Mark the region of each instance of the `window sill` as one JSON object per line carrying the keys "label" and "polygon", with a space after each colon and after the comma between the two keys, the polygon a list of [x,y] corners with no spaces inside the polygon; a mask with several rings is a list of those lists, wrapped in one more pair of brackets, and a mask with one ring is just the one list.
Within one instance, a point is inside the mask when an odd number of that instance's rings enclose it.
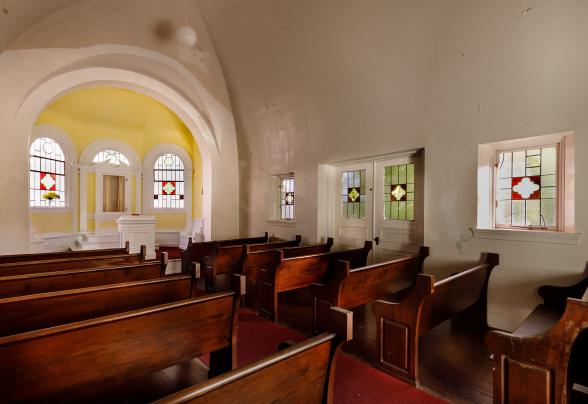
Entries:
{"label": "window sill", "polygon": [[581,233],[572,233],[552,231],[530,230],[500,229],[486,228],[472,229],[471,230],[475,239],[487,239],[511,241],[528,242],[555,244],[579,245],[583,234]]}
{"label": "window sill", "polygon": [[71,212],[73,211],[72,207],[30,207],[29,209],[29,213],[60,213]]}
{"label": "window sill", "polygon": [[267,220],[266,223],[270,226],[290,227],[292,227],[296,226],[296,221],[294,220]]}
{"label": "window sill", "polygon": [[149,211],[150,214],[165,213],[187,213],[188,209],[186,208],[150,208]]}

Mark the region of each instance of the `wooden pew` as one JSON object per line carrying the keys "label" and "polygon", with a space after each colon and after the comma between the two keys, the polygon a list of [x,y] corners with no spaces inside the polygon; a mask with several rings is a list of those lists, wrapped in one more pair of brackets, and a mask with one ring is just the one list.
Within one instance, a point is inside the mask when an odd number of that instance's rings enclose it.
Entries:
{"label": "wooden pew", "polygon": [[182,251],[181,255],[183,272],[188,274],[191,263],[195,263],[200,264],[203,258],[212,254],[214,248],[217,244],[221,246],[253,244],[265,243],[270,241],[269,235],[266,231],[263,237],[242,238],[222,240],[202,242],[193,242],[191,236],[188,240],[188,244],[186,249]]}
{"label": "wooden pew", "polygon": [[326,284],[319,283],[311,285],[311,293],[313,297],[314,324],[315,332],[323,332],[317,325],[324,322],[324,316],[328,314],[331,307],[335,306],[345,309],[351,309],[365,305],[373,300],[391,298],[401,291],[414,286],[418,274],[422,273],[424,261],[429,254],[429,247],[422,246],[418,254],[368,266],[351,269],[349,261],[339,261],[332,276]]}
{"label": "wooden pew", "polygon": [[234,370],[203,383],[186,389],[157,401],[158,404],[203,403],[217,404],[232,403],[275,403],[279,402],[298,403],[333,403],[334,376],[337,358],[343,343],[352,339],[352,313],[333,306],[329,311],[330,323],[323,327],[330,331],[292,346],[242,368]]}
{"label": "wooden pew", "polygon": [[137,264],[145,263],[146,250],[146,246],[141,246],[141,252],[134,254],[130,254],[126,253],[114,255],[63,258],[57,259],[41,260],[0,264],[0,276],[36,274],[77,269],[92,268],[102,268],[114,266]]}
{"label": "wooden pew", "polygon": [[173,365],[188,361],[207,353],[211,353],[209,375],[213,377],[236,367],[236,341],[238,306],[245,282],[237,278],[235,284],[237,292],[229,291],[54,327],[0,338],[0,389],[3,401],[12,402],[19,401],[85,401],[99,397],[102,402],[126,401],[125,397],[121,397],[121,391],[133,391],[132,385],[135,381]]}
{"label": "wooden pew", "polygon": [[39,253],[16,254],[10,255],[0,255],[0,264],[44,260],[65,259],[70,258],[93,257],[109,255],[114,255],[129,254],[129,242],[127,241],[124,248],[119,248],[87,250],[57,252]]}
{"label": "wooden pew", "polygon": [[278,321],[278,297],[279,293],[307,287],[315,283],[325,282],[332,273],[339,261],[349,261],[350,266],[354,268],[366,265],[368,256],[372,248],[372,241],[366,241],[363,248],[297,257],[285,258],[283,249],[274,251],[274,260],[279,263],[273,268],[264,268],[259,271],[259,280],[258,284],[259,294],[259,314],[274,321]]}
{"label": "wooden pew", "polygon": [[289,247],[294,247],[299,245],[301,241],[301,235],[297,235],[294,240],[288,241],[277,241],[259,244],[221,246],[220,243],[215,247],[210,255],[203,258],[202,265],[205,281],[205,287],[207,292],[213,292],[222,290],[226,290],[229,286],[230,277],[232,273],[240,273],[243,260],[248,247],[250,251],[274,250]]}
{"label": "wooden pew", "polygon": [[[569,403],[573,394],[581,395],[582,386],[577,384],[574,392],[575,377],[579,376],[581,382],[587,383],[586,370],[588,319],[588,276],[578,283],[569,287],[543,286],[539,288],[539,293],[544,299],[544,304],[538,305],[532,313],[511,333],[496,331],[489,332],[485,339],[486,345],[492,354],[494,365],[494,403]],[[584,344],[579,351],[574,349],[576,343],[582,335]],[[577,362],[582,365],[582,369],[576,369]]]}
{"label": "wooden pew", "polygon": [[459,313],[468,314],[479,326],[487,327],[487,290],[489,278],[492,270],[498,264],[499,256],[493,253],[483,253],[479,265],[437,282],[432,275],[418,274],[415,285],[402,301],[396,302],[377,300],[372,304],[372,311],[376,317],[377,331],[376,364],[387,372],[416,385],[419,383],[419,338],[429,330]]}
{"label": "wooden pew", "polygon": [[139,264],[119,266],[50,272],[0,277],[0,299],[25,295],[50,292],[119,283],[152,279],[164,277],[167,264],[167,253],[163,252],[159,261],[151,261]]}
{"label": "wooden pew", "polygon": [[[262,269],[274,269],[279,263],[278,256],[270,250],[255,251],[255,245],[245,246],[242,266],[239,273],[246,276],[247,290],[244,300],[244,305],[253,308],[257,310],[258,306],[258,287],[257,289],[259,271]],[[330,252],[334,241],[330,236],[325,244],[283,248],[285,258],[325,253]]]}
{"label": "wooden pew", "polygon": [[193,270],[191,275],[181,275],[143,281],[114,284],[77,289],[29,295],[0,299],[0,336],[6,336],[104,316],[191,298],[196,296],[195,279],[199,275]]}

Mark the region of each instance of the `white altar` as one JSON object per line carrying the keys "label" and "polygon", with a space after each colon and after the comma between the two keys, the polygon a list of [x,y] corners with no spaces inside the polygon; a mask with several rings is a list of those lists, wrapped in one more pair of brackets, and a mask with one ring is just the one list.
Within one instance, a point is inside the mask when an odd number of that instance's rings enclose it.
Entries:
{"label": "white altar", "polygon": [[126,215],[118,218],[117,221],[120,238],[120,247],[124,247],[126,241],[130,241],[130,253],[139,253],[141,245],[146,245],[147,248],[146,259],[155,259],[155,226],[156,220],[155,216],[141,215]]}

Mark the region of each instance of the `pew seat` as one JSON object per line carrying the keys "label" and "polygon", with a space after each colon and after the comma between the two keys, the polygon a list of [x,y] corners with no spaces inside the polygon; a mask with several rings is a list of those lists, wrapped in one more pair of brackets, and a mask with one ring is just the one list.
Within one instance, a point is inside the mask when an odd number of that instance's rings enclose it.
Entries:
{"label": "pew seat", "polygon": [[377,366],[387,372],[414,385],[419,385],[419,338],[429,330],[458,314],[462,314],[473,321],[478,327],[487,328],[487,290],[489,278],[492,270],[498,263],[498,254],[484,253],[476,266],[436,282],[433,275],[418,274],[414,287],[406,295],[404,299],[396,301],[375,300],[372,305],[372,311],[376,319],[377,329],[377,341],[372,358]]}
{"label": "pew seat", "polygon": [[71,250],[60,252],[32,253],[20,254],[0,255],[0,264],[32,261],[49,260],[86,257],[95,257],[109,255],[114,255],[129,254],[130,243],[127,241],[124,246],[126,247],[118,248],[86,250],[73,251]]}
{"label": "pew seat", "polygon": [[494,363],[494,403],[516,402],[521,403],[573,403],[572,396],[579,400],[584,398],[584,384],[588,382],[588,365],[585,358],[588,353],[588,276],[576,284],[568,287],[546,286],[539,287],[539,294],[544,298],[544,303],[537,306],[512,333],[500,331],[492,331],[487,334],[485,342],[492,355]]}
{"label": "pew seat", "polygon": [[197,274],[181,275],[143,281],[107,285],[53,292],[36,294],[0,299],[0,336],[6,336],[95,318],[186,299],[196,296],[195,280]]}
{"label": "pew seat", "polygon": [[167,253],[162,253],[160,261],[150,261],[140,264],[98,268],[71,270],[0,277],[0,299],[26,295],[89,287],[103,285],[160,278],[164,277],[167,261]]}
{"label": "pew seat", "polygon": [[150,375],[194,359],[206,353],[210,353],[209,377],[214,377],[236,367],[236,340],[238,308],[245,281],[235,274],[235,292],[223,292],[126,312],[4,337],[0,337],[0,389],[3,401],[11,402],[32,401],[52,402],[93,401],[98,397],[101,402],[133,401],[131,397],[121,397],[121,391],[133,392],[133,380],[144,380]]}
{"label": "pew seat", "polygon": [[283,349],[268,357],[257,361],[246,366],[226,373],[199,385],[193,386],[157,401],[158,404],[201,403],[221,404],[228,403],[274,403],[279,402],[302,403],[333,403],[334,372],[341,345],[352,338],[352,313],[335,307],[330,309],[328,320],[322,326],[330,331]]}
{"label": "pew seat", "polygon": [[285,258],[284,250],[276,250],[272,252],[277,265],[261,269],[259,273],[258,288],[259,314],[273,321],[278,321],[278,294],[308,287],[316,283],[323,283],[332,275],[339,261],[348,261],[351,269],[366,265],[369,253],[372,248],[372,241],[366,241],[363,248],[304,256]]}

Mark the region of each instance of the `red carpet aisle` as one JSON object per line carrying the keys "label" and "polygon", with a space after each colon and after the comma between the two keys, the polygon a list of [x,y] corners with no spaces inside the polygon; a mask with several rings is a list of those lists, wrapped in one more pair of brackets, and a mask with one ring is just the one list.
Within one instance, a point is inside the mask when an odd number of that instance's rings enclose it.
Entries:
{"label": "red carpet aisle", "polygon": [[[445,402],[375,369],[352,356],[342,353],[338,361],[335,383],[335,393],[334,400],[335,404],[357,403],[380,404],[412,403],[417,404],[440,404]],[[298,342],[305,339],[303,335],[255,315],[251,310],[242,309],[240,313],[238,337],[238,365],[243,366],[273,353],[279,343],[288,340]]]}

